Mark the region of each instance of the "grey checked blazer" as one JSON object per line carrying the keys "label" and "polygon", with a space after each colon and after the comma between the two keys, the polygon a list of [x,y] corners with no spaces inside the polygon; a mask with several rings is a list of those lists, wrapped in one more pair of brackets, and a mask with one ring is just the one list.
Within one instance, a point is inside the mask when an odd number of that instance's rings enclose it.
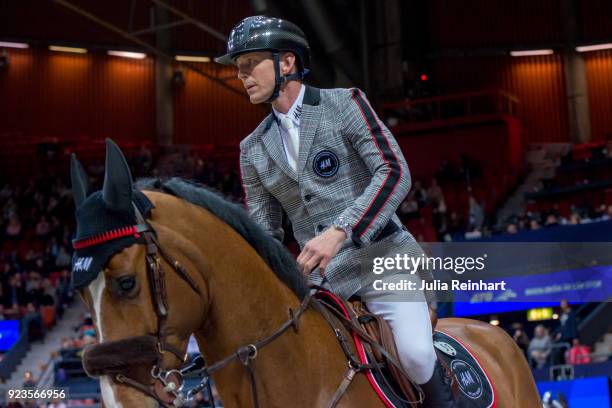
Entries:
{"label": "grey checked blazer", "polygon": [[[401,150],[391,133],[379,119],[361,91],[357,89],[322,89],[306,86],[300,119],[300,141],[297,173],[288,165],[277,121],[273,113],[267,116],[255,130],[240,143],[240,166],[246,201],[251,217],[277,239],[283,239],[282,220],[283,209],[291,221],[295,237],[301,249],[311,239],[326,229],[342,214],[353,229],[353,239],[346,241],[326,269],[325,276],[330,288],[339,295],[347,298],[380,276],[372,274],[372,257],[408,252],[416,256],[421,253],[421,249],[401,223],[395,212],[410,189],[410,174]],[[311,275],[312,283],[320,283],[318,270]]]}

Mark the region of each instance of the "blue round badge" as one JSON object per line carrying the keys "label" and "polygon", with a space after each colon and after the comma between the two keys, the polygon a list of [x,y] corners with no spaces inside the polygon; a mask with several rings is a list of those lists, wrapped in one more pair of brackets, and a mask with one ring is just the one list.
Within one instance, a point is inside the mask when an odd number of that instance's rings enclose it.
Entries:
{"label": "blue round badge", "polygon": [[316,174],[322,177],[327,178],[334,176],[337,172],[339,167],[339,162],[338,158],[336,154],[329,150],[323,150],[316,155],[313,161],[313,169]]}

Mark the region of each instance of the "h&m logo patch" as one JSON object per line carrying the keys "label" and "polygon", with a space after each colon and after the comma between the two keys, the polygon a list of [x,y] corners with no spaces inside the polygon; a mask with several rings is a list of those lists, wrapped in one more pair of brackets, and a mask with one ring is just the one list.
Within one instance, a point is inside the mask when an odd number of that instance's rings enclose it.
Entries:
{"label": "h&m logo patch", "polygon": [[479,399],[483,394],[483,385],[479,375],[473,367],[465,361],[458,359],[451,361],[451,369],[457,378],[461,392],[468,397],[472,399]]}
{"label": "h&m logo patch", "polygon": [[74,262],[73,263],[73,271],[77,272],[81,271],[85,271],[88,270],[92,263],[93,259],[93,257],[79,257],[81,258],[76,258]]}
{"label": "h&m logo patch", "polygon": [[329,150],[323,150],[316,155],[313,161],[313,169],[316,174],[322,177],[327,178],[334,176],[337,172],[339,167],[339,162],[338,158],[336,154]]}

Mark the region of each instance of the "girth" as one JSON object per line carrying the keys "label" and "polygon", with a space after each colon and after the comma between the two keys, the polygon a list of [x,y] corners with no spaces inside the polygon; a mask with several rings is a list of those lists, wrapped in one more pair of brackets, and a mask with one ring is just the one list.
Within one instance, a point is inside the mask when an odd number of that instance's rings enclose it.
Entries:
{"label": "girth", "polygon": [[[395,370],[397,376],[400,376],[403,382],[410,385],[409,391],[414,390],[414,392],[406,392],[407,396],[414,399],[407,399],[394,393],[397,399],[407,404],[416,406],[424,401],[424,394],[420,387],[409,375],[395,356],[390,354],[386,348],[362,328],[361,324],[351,312],[352,306],[346,301],[340,300],[348,313],[348,318],[333,306],[324,301],[318,300],[312,304],[325,319],[333,330],[348,361],[348,370],[327,408],[335,407],[346,390],[356,373],[367,370],[376,370],[380,372],[386,366]],[[381,359],[374,359],[374,353],[370,356],[371,363],[365,364],[360,362],[351,351],[343,334],[343,328],[347,329],[350,334],[354,334],[366,343],[376,353],[384,358],[384,363],[380,363]],[[315,288],[325,291],[325,289],[313,286]],[[394,388],[388,387],[392,392]],[[413,394],[417,392],[418,396]]]}

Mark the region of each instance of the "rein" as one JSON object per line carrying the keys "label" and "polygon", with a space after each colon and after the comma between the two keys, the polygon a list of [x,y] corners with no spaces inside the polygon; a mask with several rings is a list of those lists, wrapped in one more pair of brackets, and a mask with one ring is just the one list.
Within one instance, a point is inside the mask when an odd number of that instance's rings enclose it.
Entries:
{"label": "rein", "polygon": [[[203,385],[208,383],[211,374],[222,369],[230,363],[237,360],[244,365],[248,372],[251,384],[252,398],[254,407],[259,408],[259,405],[254,368],[252,362],[258,355],[259,350],[272,342],[279,337],[291,327],[297,334],[299,327],[299,319],[310,305],[313,298],[309,292],[301,302],[299,308],[295,312],[289,307],[290,318],[275,331],[270,335],[254,343],[243,346],[239,348],[232,354],[209,366],[205,366],[202,370],[202,374],[206,377],[196,389],[190,391],[190,394],[194,394],[203,388]],[[215,407],[214,398],[210,395],[212,407]]]}

